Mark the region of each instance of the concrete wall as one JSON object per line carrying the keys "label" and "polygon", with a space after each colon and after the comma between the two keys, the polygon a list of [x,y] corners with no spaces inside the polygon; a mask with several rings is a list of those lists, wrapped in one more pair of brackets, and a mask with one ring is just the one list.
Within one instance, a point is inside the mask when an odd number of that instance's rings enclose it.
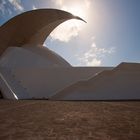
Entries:
{"label": "concrete wall", "polygon": [[[106,69],[112,69],[110,68],[102,67],[84,68],[72,67],[61,57],[55,53],[48,49],[41,46],[24,45],[23,47],[9,47],[3,54],[0,59],[0,71],[2,75],[0,89],[2,89],[2,92],[5,98],[9,98],[9,99],[13,98],[22,99],[29,99],[34,98],[38,99],[43,98],[48,98],[55,94],[57,92],[65,88],[78,81],[90,78],[94,76],[97,72],[100,72]],[[14,96],[12,95],[16,95],[16,97]]]}
{"label": "concrete wall", "polygon": [[17,80],[15,80],[10,71],[11,70],[9,70],[5,68],[0,68],[0,90],[2,94],[2,96],[6,99],[27,99],[31,98],[29,97],[29,93],[28,95],[25,87],[24,89]]}
{"label": "concrete wall", "polygon": [[44,49],[40,46],[36,46],[32,48],[30,44],[29,46],[24,48],[16,47],[11,47],[7,48],[7,49],[0,58],[0,67],[3,67],[11,69],[22,67],[55,67],[70,67],[70,65],[58,55],[57,55],[48,49],[47,48],[45,49],[44,47]]}
{"label": "concrete wall", "polygon": [[78,81],[87,79],[93,76],[97,73],[102,71],[105,69],[109,69],[111,68],[103,67],[86,68],[82,67],[72,67],[68,68],[19,68],[12,70],[12,74],[15,80],[21,82],[19,83],[23,86],[21,87],[25,87],[28,93],[31,98],[38,98],[36,99],[43,98],[48,98],[55,94],[57,92],[65,88]]}
{"label": "concrete wall", "polygon": [[140,79],[140,64],[126,64],[124,63],[113,69],[108,67],[71,67],[63,58],[47,49],[42,48],[38,46],[32,47],[30,45],[26,45],[22,48],[14,47],[9,47],[4,54],[0,57],[0,89],[2,92],[4,98],[11,99],[33,99],[31,98],[40,99],[45,98],[55,100],[105,100],[140,99],[140,85],[139,87]]}
{"label": "concrete wall", "polygon": [[133,99],[140,99],[140,90],[139,86],[140,80],[140,64],[122,64],[112,70],[112,68],[106,67],[72,67],[62,58],[58,55],[51,51],[45,48],[41,48],[40,46],[31,47],[30,45],[26,45],[22,48],[14,47],[9,47],[1,57],[0,60],[0,89],[2,92],[4,97],[8,99],[29,99],[34,98],[39,99],[43,98],[57,100],[110,100]]}
{"label": "concrete wall", "polygon": [[59,100],[132,100],[132,99],[136,100],[140,99],[140,64],[136,65],[134,65],[124,64],[110,71],[105,71],[100,73],[96,76],[87,80],[78,82],[70,86],[59,92],[54,96],[50,99]]}

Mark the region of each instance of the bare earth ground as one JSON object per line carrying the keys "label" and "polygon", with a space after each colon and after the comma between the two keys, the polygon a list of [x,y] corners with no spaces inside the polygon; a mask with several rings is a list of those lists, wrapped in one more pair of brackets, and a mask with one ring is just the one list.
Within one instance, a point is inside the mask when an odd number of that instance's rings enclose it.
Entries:
{"label": "bare earth ground", "polygon": [[60,140],[140,140],[140,101],[116,102],[110,102],[92,101],[88,102],[74,101],[69,102],[63,101],[50,101],[44,100],[12,101],[4,100],[0,99],[0,140]]}

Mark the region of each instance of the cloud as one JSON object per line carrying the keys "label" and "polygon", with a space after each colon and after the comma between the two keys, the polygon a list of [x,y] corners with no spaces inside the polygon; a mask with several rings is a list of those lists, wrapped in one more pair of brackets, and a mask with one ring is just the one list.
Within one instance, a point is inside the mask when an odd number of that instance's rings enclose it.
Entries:
{"label": "cloud", "polygon": [[21,1],[19,0],[1,0],[0,3],[0,13],[3,15],[7,14],[11,15],[13,11],[17,11],[21,12],[25,10],[24,9],[22,5],[21,6]]}
{"label": "cloud", "polygon": [[1,2],[0,0],[0,11],[3,15],[5,12],[6,1],[2,0]]}
{"label": "cloud", "polygon": [[99,60],[95,58],[93,58],[92,61],[87,61],[86,66],[100,66],[101,64],[101,60]]}
{"label": "cloud", "polygon": [[[55,0],[55,2],[57,5],[63,6],[64,0]],[[54,0],[53,0],[53,1],[54,1]]]}
{"label": "cloud", "polygon": [[77,57],[79,61],[79,65],[88,66],[100,66],[102,63],[103,58],[106,56],[111,54],[115,52],[115,48],[114,47],[106,48],[108,49],[104,48],[97,47],[97,46],[94,40],[91,45],[91,46],[88,47],[81,55],[77,55]]}
{"label": "cloud", "polygon": [[37,8],[34,4],[32,7],[33,10],[36,10]]}
{"label": "cloud", "polygon": [[66,21],[66,22],[60,25],[58,26],[60,27],[58,27],[52,32],[50,36],[51,36],[53,40],[58,40],[62,42],[66,42],[70,41],[71,38],[74,37],[78,36],[79,28],[78,29],[77,25],[75,25],[73,21]]}
{"label": "cloud", "polygon": [[[58,40],[63,42],[67,42],[69,41],[74,37],[78,36],[80,31],[81,30],[84,23],[80,22],[82,21],[72,20],[70,20],[62,24],[53,31],[50,36],[53,38],[51,39]],[[81,3],[81,0],[75,0],[77,1],[73,0],[70,1],[66,0],[53,0],[51,1],[55,4],[55,8],[59,8],[59,9],[67,11],[73,14],[81,17],[85,19],[86,15],[86,11],[88,11],[90,4],[90,0],[83,0]]]}
{"label": "cloud", "polygon": [[15,10],[24,11],[24,9],[22,5],[21,6],[21,1],[19,0],[9,0],[10,3],[14,6]]}

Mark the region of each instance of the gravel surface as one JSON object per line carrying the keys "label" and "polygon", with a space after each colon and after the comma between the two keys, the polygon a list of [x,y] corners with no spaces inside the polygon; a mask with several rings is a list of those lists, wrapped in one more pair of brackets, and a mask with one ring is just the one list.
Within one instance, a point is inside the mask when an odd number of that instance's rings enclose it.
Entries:
{"label": "gravel surface", "polygon": [[0,140],[140,140],[140,101],[115,102],[89,101],[58,101],[36,100],[32,100],[12,101],[0,99]]}

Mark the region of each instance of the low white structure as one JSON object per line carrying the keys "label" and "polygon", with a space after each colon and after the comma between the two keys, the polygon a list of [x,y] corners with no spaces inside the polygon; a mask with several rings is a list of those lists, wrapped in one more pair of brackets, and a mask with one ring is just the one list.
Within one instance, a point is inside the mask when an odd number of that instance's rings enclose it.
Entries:
{"label": "low white structure", "polygon": [[112,68],[100,67],[91,67],[87,68],[83,67],[73,67],[62,58],[50,50],[46,48],[42,48],[41,46],[36,46],[32,47],[29,45],[25,47],[10,47],[5,51],[1,57],[0,62],[0,70],[1,74],[8,84],[14,94],[10,94],[10,97],[6,87],[6,91],[3,85],[1,88],[1,92],[5,94],[3,96],[6,98],[15,98],[15,94],[17,99],[30,99],[34,98],[39,99],[45,98],[47,99],[54,95],[59,91],[78,81],[87,79],[93,76],[97,73],[102,71],[106,69],[110,69]]}
{"label": "low white structure", "polygon": [[[0,28],[0,55],[0,90],[4,98],[9,99],[39,99],[62,100],[117,100],[140,99],[140,64],[129,64],[123,63],[116,68],[108,67],[73,67],[65,60],[60,56],[54,52],[43,46],[44,41],[51,31],[61,23],[69,19],[75,18],[82,20],[78,17],[73,16],[69,13],[63,11],[51,9],[43,9],[41,10],[36,10],[24,13],[12,19],[2,26]],[[24,24],[24,29],[19,29]],[[32,25],[32,20],[36,21]],[[27,21],[26,23],[23,21]]]}
{"label": "low white structure", "polygon": [[132,63],[122,63],[115,68],[111,70],[106,70],[87,80],[77,82],[70,86],[57,93],[50,99],[57,100],[127,100],[132,100],[132,99],[136,100],[140,99],[140,86],[139,88],[140,82],[140,64]]}

